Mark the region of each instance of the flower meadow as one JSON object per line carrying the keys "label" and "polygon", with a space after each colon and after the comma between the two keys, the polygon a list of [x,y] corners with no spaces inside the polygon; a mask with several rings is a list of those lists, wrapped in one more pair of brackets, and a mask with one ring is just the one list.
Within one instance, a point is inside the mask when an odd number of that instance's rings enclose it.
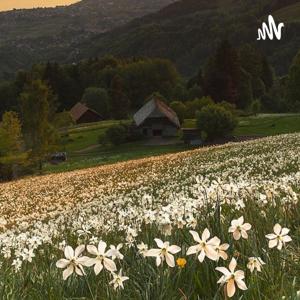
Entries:
{"label": "flower meadow", "polygon": [[197,299],[300,299],[300,134],[290,134],[241,143],[219,146],[59,174],[28,178],[0,185],[0,299]]}

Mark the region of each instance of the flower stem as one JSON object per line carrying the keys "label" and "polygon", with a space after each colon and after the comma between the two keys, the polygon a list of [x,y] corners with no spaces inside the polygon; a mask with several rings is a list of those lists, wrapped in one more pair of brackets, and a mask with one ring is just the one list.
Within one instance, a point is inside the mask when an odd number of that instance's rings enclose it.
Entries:
{"label": "flower stem", "polygon": [[84,275],[85,280],[89,290],[92,300],[96,300],[96,298],[94,296],[92,291],[88,280],[86,275]]}

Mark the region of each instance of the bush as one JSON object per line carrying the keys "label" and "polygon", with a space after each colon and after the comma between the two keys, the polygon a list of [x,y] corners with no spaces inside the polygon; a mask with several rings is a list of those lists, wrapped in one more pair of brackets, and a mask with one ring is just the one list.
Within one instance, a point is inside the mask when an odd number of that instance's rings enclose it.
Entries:
{"label": "bush", "polygon": [[115,146],[125,143],[127,141],[128,133],[127,129],[124,125],[120,124],[118,125],[114,125],[107,129],[105,133],[105,140]]}
{"label": "bush", "polygon": [[251,104],[251,110],[252,114],[256,116],[260,111],[261,113],[261,103],[259,99],[254,100]]}
{"label": "bush", "polygon": [[119,123],[121,124],[111,126],[111,127],[107,129],[105,133],[100,135],[98,138],[98,142],[103,145],[110,144],[116,146],[129,142],[139,141],[142,137],[142,135],[138,132],[136,131],[132,125],[125,124]]}
{"label": "bush", "polygon": [[220,105],[214,104],[210,104],[202,109],[201,111],[197,113],[197,126],[204,134],[207,138],[207,140],[213,140],[218,138],[222,138],[230,135],[233,131],[237,124],[237,120],[231,111],[225,108]]}
{"label": "bush", "polygon": [[234,116],[237,116],[238,114],[238,110],[236,109],[236,105],[225,101],[223,101],[219,103],[219,107],[220,106],[231,112]]}
{"label": "bush", "polygon": [[181,123],[183,122],[185,117],[186,111],[186,107],[182,102],[178,101],[174,101],[170,103],[170,107],[177,115],[180,122]]}
{"label": "bush", "polygon": [[186,105],[186,118],[192,119],[196,117],[196,112],[199,111],[204,107],[211,104],[214,104],[213,100],[209,97],[203,97],[199,99],[195,99],[192,101],[187,101],[185,105]]}

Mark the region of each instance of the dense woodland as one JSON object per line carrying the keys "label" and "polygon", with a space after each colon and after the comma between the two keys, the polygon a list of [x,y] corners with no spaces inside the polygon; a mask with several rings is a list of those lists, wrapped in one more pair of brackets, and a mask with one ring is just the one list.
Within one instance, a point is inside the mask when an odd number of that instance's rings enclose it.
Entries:
{"label": "dense woodland", "polygon": [[[200,110],[202,113],[201,118],[209,123],[208,116],[217,116],[225,122],[229,121],[228,129],[232,130],[236,122],[228,116],[227,110],[245,114],[263,112],[300,112],[300,51],[291,63],[288,74],[282,77],[276,76],[274,69],[267,59],[255,46],[248,44],[235,48],[226,40],[219,44],[215,51],[208,59],[204,68],[199,68],[197,74],[186,80],[169,60],[156,58],[143,58],[121,59],[109,56],[81,61],[77,64],[61,64],[54,62],[34,65],[30,71],[18,71],[13,80],[0,82],[0,111],[2,118],[0,129],[0,169],[9,168],[10,177],[19,172],[15,167],[20,165],[41,170],[47,155],[55,150],[60,141],[59,128],[71,125],[72,121],[68,112],[73,105],[80,101],[97,111],[105,119],[127,119],[147,101],[148,97],[155,93],[171,106],[177,113],[181,121],[186,118],[198,118]],[[203,111],[206,106],[220,104]],[[222,123],[218,128],[223,129]]]}
{"label": "dense woodland", "polygon": [[39,80],[47,87],[52,95],[51,106],[57,112],[68,111],[75,104],[80,101],[84,102],[99,112],[105,118],[123,119],[129,116],[145,103],[146,99],[153,93],[160,93],[168,103],[178,101],[188,104],[195,99],[209,96],[216,102],[225,101],[234,104],[236,108],[248,111],[253,101],[259,99],[264,112],[281,112],[294,111],[299,109],[298,97],[291,95],[298,84],[294,74],[298,64],[297,56],[291,64],[289,74],[285,76],[276,76],[273,66],[269,63],[267,58],[256,48],[250,44],[246,44],[238,48],[233,47],[228,41],[224,41],[217,47],[215,52],[208,59],[204,68],[199,68],[198,73],[193,77],[186,79],[180,75],[175,66],[170,61],[163,59],[137,58],[131,59],[120,59],[109,56],[102,58],[96,58],[82,61],[77,64],[61,64],[54,62],[34,65],[30,71],[19,71],[13,80],[0,82],[0,114],[12,110],[20,113],[20,96],[34,81]]}

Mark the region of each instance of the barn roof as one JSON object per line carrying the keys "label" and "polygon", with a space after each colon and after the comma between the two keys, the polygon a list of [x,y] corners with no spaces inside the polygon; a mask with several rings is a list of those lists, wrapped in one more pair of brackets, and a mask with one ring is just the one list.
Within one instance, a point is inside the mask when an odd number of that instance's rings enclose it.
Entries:
{"label": "barn roof", "polygon": [[100,116],[95,110],[91,109],[84,104],[79,102],[73,106],[70,111],[70,113],[72,118],[75,122],[79,120],[87,111],[91,111],[96,114],[100,117]]}
{"label": "barn roof", "polygon": [[153,97],[153,98],[144,105],[141,109],[137,111],[133,117],[134,120],[137,126],[139,126],[157,109],[177,127],[179,128],[180,127],[180,123],[176,113],[168,106],[165,103],[158,99]]}

